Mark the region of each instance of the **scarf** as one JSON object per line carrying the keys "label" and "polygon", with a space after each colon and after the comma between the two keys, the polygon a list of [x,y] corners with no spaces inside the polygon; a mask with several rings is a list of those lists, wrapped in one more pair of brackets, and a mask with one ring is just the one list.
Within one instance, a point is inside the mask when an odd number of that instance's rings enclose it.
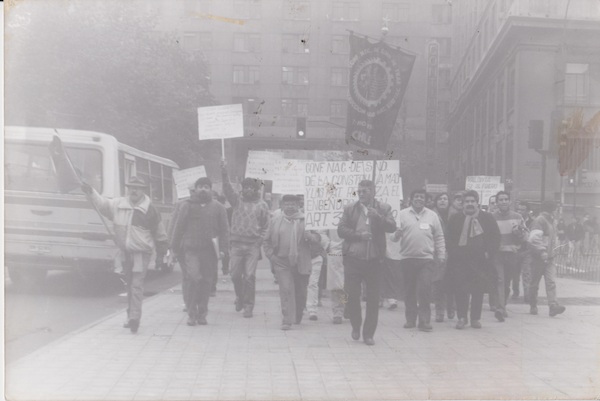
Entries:
{"label": "scarf", "polygon": [[479,210],[477,210],[475,214],[471,215],[466,215],[463,225],[459,242],[458,246],[466,246],[467,244],[468,238],[472,238],[482,234],[483,230],[478,220]]}

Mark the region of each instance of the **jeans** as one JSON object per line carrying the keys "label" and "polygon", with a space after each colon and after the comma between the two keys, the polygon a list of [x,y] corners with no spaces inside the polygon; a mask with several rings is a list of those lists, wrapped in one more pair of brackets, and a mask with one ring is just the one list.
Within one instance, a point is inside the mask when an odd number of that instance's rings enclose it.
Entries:
{"label": "jeans", "polygon": [[142,313],[142,304],[144,296],[143,293],[144,281],[151,258],[151,253],[131,253],[127,256],[129,262],[124,264],[123,268],[125,273],[127,285],[128,301],[127,316],[128,320],[140,320]]}
{"label": "jeans", "polygon": [[513,252],[500,251],[496,256],[493,262],[494,264],[496,284],[495,291],[490,292],[491,304],[496,310],[505,311],[508,296],[510,292],[510,278],[513,277],[517,269],[517,254]]}
{"label": "jeans", "polygon": [[531,250],[526,250],[524,251],[519,251],[517,254],[517,264],[520,271],[522,277],[524,302],[529,303],[530,295],[530,289],[532,276],[531,265],[532,261],[531,256]]}
{"label": "jeans", "polygon": [[312,259],[312,268],[308,284],[307,295],[307,302],[306,307],[309,315],[317,315],[317,310],[319,298],[319,280],[321,273],[323,259],[322,256],[318,256]]}
{"label": "jeans", "polygon": [[199,248],[195,249],[189,249],[184,251],[184,259],[189,282],[189,295],[188,316],[192,319],[206,318],[210,293],[213,284],[214,276],[214,272],[218,264],[217,256],[212,248]]}
{"label": "jeans", "polygon": [[419,325],[430,324],[431,312],[430,306],[431,300],[432,279],[434,274],[435,262],[431,259],[405,259],[401,261],[403,272],[405,291],[405,315],[407,323],[416,323],[418,316]]}
{"label": "jeans", "polygon": [[[363,338],[373,338],[378,323],[379,303],[379,278],[381,267],[381,261],[377,260],[365,260],[359,259],[349,256],[344,256],[343,260],[344,268],[344,287],[348,297],[346,308],[346,313],[350,319],[353,330],[358,331],[362,327]],[[360,302],[361,294],[361,284],[364,280],[366,284],[366,310],[364,324],[362,318],[362,310]]]}
{"label": "jeans", "polygon": [[236,297],[243,306],[244,310],[252,312],[255,304],[255,275],[260,253],[260,246],[255,244],[236,242],[232,244],[230,258],[231,276],[234,286]]}
{"label": "jeans", "polygon": [[556,266],[550,261],[544,261],[537,255],[532,255],[532,278],[530,286],[530,297],[529,302],[531,306],[536,306],[539,286],[542,275],[544,278],[547,298],[549,306],[553,306],[558,305],[556,293],[556,284],[555,280],[556,276]]}
{"label": "jeans", "polygon": [[345,306],[347,302],[347,295],[344,290],[340,289],[331,290],[331,304],[333,316],[334,318],[337,317],[343,318]]}
{"label": "jeans", "polygon": [[310,275],[299,274],[296,266],[289,267],[287,261],[274,256],[272,260],[275,273],[278,280],[281,305],[282,315],[283,315],[282,324],[286,325],[290,325],[294,323],[299,324],[302,319],[303,311],[306,305],[307,297],[307,288]]}

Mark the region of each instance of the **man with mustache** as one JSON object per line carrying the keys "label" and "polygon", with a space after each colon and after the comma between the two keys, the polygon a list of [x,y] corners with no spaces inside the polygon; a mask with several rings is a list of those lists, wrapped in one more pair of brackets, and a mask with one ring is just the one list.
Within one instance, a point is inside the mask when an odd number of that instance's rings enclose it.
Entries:
{"label": "man with mustache", "polygon": [[483,301],[483,296],[487,286],[492,267],[492,262],[500,247],[500,230],[493,216],[479,209],[479,196],[477,192],[470,190],[463,195],[464,203],[463,212],[453,215],[448,221],[448,272],[450,276],[450,281],[455,292],[458,320],[456,329],[464,329],[467,324],[467,313],[470,305],[471,328],[482,328],[480,321]]}

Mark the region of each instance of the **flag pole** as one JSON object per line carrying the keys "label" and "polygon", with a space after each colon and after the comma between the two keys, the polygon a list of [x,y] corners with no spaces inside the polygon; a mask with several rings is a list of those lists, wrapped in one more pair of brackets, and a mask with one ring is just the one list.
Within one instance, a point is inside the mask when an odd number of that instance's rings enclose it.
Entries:
{"label": "flag pole", "polygon": [[224,138],[221,138],[221,144],[222,158],[223,162],[225,159],[225,149]]}
{"label": "flag pole", "polygon": [[[91,196],[84,192],[86,198],[92,205],[95,210],[99,216],[103,224],[110,236],[114,243],[118,246],[115,236],[111,229],[109,227],[104,218],[91,198]],[[75,169],[67,152],[62,145],[62,141],[60,138],[58,131],[54,129],[57,137],[61,143],[61,147],[63,150],[65,157],[70,168],[75,174],[77,179],[80,186],[83,182],[76,169]]]}

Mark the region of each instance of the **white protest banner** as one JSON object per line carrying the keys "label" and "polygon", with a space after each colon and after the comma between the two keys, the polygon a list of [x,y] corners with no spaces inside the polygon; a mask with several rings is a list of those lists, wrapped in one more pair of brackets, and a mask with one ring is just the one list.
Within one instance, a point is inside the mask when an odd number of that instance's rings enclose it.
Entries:
{"label": "white protest banner", "polygon": [[243,111],[241,104],[234,104],[230,105],[226,105],[203,107],[198,108],[198,124],[199,140],[234,138],[244,136]]}
{"label": "white protest banner", "polygon": [[248,154],[246,166],[245,177],[254,178],[264,180],[273,180],[277,161],[283,159],[283,153],[264,151],[249,151]]}
{"label": "white protest banner", "polygon": [[272,193],[281,194],[304,194],[304,186],[305,164],[307,161],[303,160],[283,159],[278,159],[275,163],[273,179]]}
{"label": "white protest banner", "polygon": [[206,171],[204,166],[198,166],[196,167],[190,168],[177,171],[173,171],[173,178],[176,186],[177,196],[178,200],[179,199],[189,198],[189,187],[194,184],[196,180],[202,177],[206,177]]}
{"label": "white protest banner", "polygon": [[490,197],[495,196],[497,192],[504,189],[504,184],[500,182],[500,176],[466,176],[465,190],[474,190],[479,193],[480,199],[480,205],[488,206]]}
{"label": "white protest banner", "polygon": [[448,192],[448,185],[446,184],[426,184],[425,188],[427,193],[433,194],[446,193]]}
{"label": "white protest banner", "polygon": [[[306,161],[304,177],[305,189],[304,205],[305,211],[305,229],[336,229],[342,214],[344,206],[357,200],[356,191],[361,180],[371,180],[373,172],[373,161]],[[377,189],[376,197],[382,201],[391,205],[396,215],[400,207],[400,200],[402,196],[402,186],[399,174],[399,162],[386,160],[377,162],[376,178],[375,180]]]}

